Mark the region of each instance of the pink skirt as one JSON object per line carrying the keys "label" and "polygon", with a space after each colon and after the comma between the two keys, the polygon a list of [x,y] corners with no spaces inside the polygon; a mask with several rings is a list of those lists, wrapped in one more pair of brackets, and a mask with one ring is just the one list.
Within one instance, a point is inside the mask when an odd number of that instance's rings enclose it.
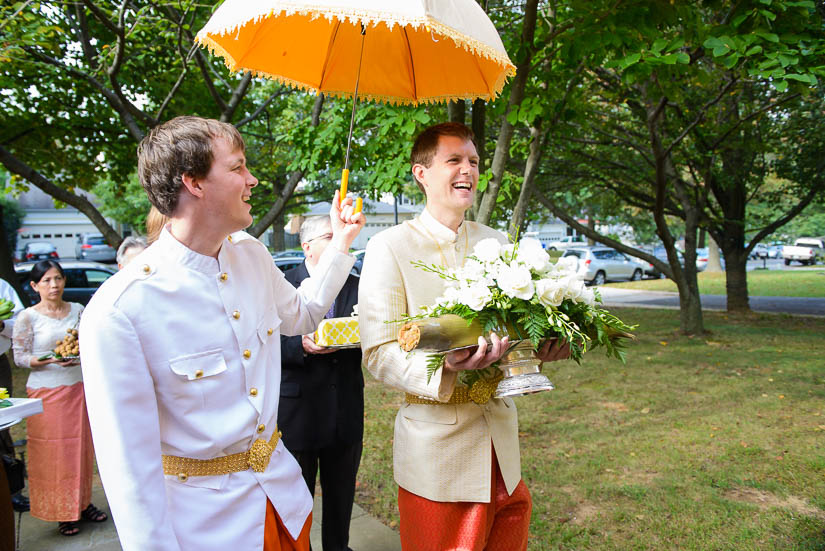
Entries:
{"label": "pink skirt", "polygon": [[87,413],[83,383],[79,382],[72,385],[53,388],[27,389],[28,397],[42,399],[44,412],[27,419],[28,455],[27,459],[29,494],[31,506],[31,515],[44,521],[76,521],[91,499],[94,453],[90,427]]}

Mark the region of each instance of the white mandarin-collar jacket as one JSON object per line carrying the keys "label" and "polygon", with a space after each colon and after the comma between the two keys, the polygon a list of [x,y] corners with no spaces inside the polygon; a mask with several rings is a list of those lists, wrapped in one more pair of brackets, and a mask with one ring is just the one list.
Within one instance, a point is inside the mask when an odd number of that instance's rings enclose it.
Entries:
{"label": "white mandarin-collar jacket", "polygon": [[79,330],[86,396],[100,473],[124,551],[202,550],[260,551],[263,547],[266,497],[271,501],[292,536],[297,537],[313,505],[297,463],[280,441],[264,473],[249,470],[232,474],[182,479],[162,473],[161,454],[206,459],[246,451],[258,437],[269,441],[277,425],[280,379],[280,336],[310,333],[328,310],[353,265],[354,258],[328,247],[315,273],[297,290],[283,278],[263,244],[241,231],[224,240],[217,258],[203,256],[183,246],[165,228],[159,240],[98,289],[84,313]]}
{"label": "white mandarin-collar jacket", "polygon": [[[410,315],[420,315],[422,306],[431,306],[443,292],[445,284],[437,275],[413,266],[413,261],[452,267],[460,265],[478,241],[490,237],[506,243],[501,232],[471,221],[464,221],[456,234],[424,210],[419,217],[379,233],[370,239],[366,250],[359,288],[359,322],[364,364],[375,377],[389,385],[415,395],[441,401],[448,401],[456,384],[456,374],[438,370],[428,384],[426,373],[427,354],[416,351],[405,353],[396,341],[399,324],[385,323]],[[492,447],[493,445],[508,492],[512,493],[521,479],[517,414],[514,401],[506,399],[492,399],[483,406],[472,403],[456,405],[404,404],[396,417],[393,450],[395,480],[400,486],[413,493],[434,501],[449,502],[463,501],[490,502]]]}

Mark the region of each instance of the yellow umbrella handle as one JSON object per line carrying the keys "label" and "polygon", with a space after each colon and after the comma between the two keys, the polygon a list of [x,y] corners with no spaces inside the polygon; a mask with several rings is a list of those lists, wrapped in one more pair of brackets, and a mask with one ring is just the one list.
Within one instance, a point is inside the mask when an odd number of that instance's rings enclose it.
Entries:
{"label": "yellow umbrella handle", "polygon": [[339,206],[346,197],[347,193],[348,180],[349,176],[349,172],[350,172],[348,168],[342,169],[340,190],[339,197]]}

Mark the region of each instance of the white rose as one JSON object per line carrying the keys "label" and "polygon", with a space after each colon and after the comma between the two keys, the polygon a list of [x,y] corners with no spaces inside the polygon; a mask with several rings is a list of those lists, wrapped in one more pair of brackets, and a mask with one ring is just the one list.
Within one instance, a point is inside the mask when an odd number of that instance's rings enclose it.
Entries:
{"label": "white rose", "polygon": [[443,295],[436,299],[436,305],[438,306],[449,307],[455,305],[460,299],[460,293],[458,288],[454,287],[447,287],[444,291]]}
{"label": "white rose", "polygon": [[508,263],[513,260],[513,253],[515,249],[515,244],[509,243],[501,247],[500,253],[500,257]]}
{"label": "white rose", "polygon": [[460,288],[460,302],[468,306],[472,309],[478,311],[482,310],[485,306],[492,298],[492,294],[489,288],[483,284],[474,284]]}
{"label": "white rose", "polygon": [[493,262],[499,258],[501,247],[500,242],[494,238],[486,238],[475,244],[472,255],[482,262]]}
{"label": "white rose", "polygon": [[593,290],[585,287],[583,294],[579,298],[580,302],[582,302],[591,307],[595,307],[596,303],[595,294]]}
{"label": "white rose", "polygon": [[535,282],[535,291],[540,303],[546,307],[555,306],[559,306],[565,298],[565,289],[557,280],[549,279],[543,279]]}
{"label": "white rose", "polygon": [[578,302],[579,299],[585,290],[585,286],[582,280],[574,276],[568,276],[563,278],[560,282],[565,291],[565,298]]}
{"label": "white rose", "polygon": [[530,238],[525,238],[520,241],[516,260],[526,265],[531,269],[536,272],[542,273],[546,271],[550,259],[548,254],[543,248],[540,241]]}
{"label": "white rose", "polygon": [[571,274],[576,273],[578,269],[578,257],[572,256],[563,257],[559,258],[553,267],[552,273],[560,275]]}
{"label": "white rose", "polygon": [[516,265],[514,266],[505,266],[501,268],[497,278],[499,286],[505,294],[511,297],[527,300],[532,298],[534,290],[531,274],[528,268]]}
{"label": "white rose", "polygon": [[473,282],[483,280],[485,279],[485,268],[483,264],[471,258],[466,260],[464,266],[457,270],[455,276],[462,281],[471,281]]}

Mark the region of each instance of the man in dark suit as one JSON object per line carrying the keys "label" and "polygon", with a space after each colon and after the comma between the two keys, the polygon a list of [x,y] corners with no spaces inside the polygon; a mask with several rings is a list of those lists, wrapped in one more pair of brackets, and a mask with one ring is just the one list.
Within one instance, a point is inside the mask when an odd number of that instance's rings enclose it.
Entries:
{"label": "man in dark suit", "polygon": [[[278,421],[285,445],[299,463],[310,492],[314,495],[316,475],[319,471],[322,494],[322,542],[324,551],[348,551],[349,528],[355,490],[355,482],[362,450],[364,403],[360,348],[338,350],[317,346],[312,335],[291,337],[281,337],[282,353],[282,377]],[[329,217],[307,217],[300,229],[301,244],[305,254],[305,263],[284,273],[286,279],[296,287],[309,276],[332,236]],[[351,315],[358,299],[358,277],[350,275],[336,299],[326,317],[346,317]]]}

